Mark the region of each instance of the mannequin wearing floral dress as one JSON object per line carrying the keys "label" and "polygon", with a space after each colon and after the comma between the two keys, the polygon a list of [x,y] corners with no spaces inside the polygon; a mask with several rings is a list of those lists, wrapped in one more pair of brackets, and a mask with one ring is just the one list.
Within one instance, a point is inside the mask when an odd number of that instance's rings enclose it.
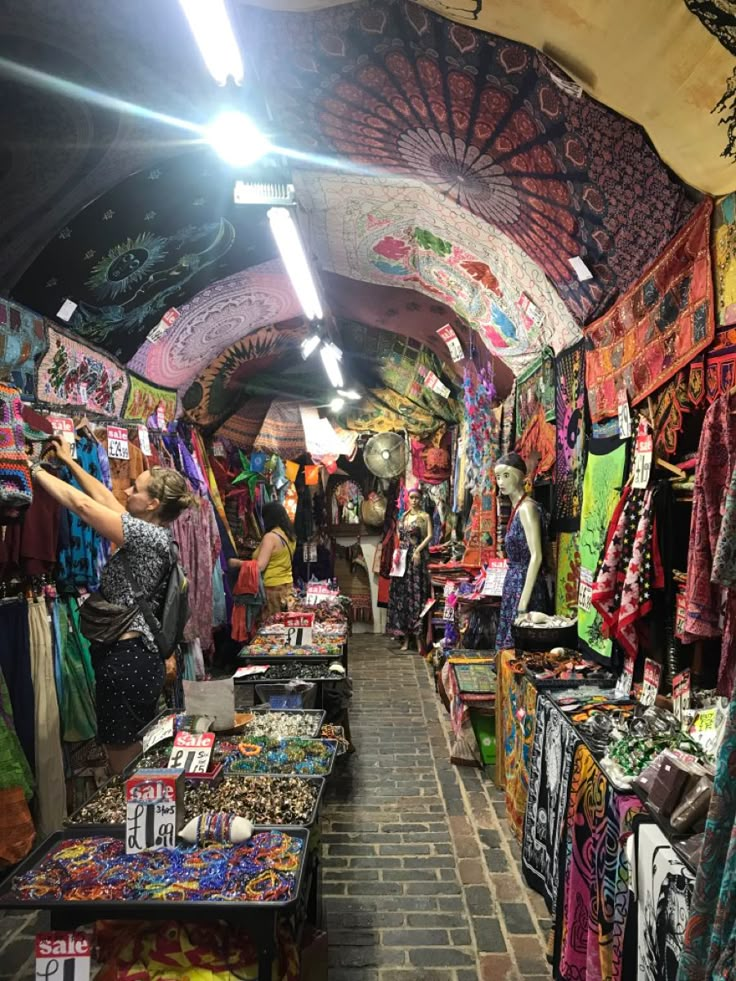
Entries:
{"label": "mannequin wearing floral dress", "polygon": [[410,509],[403,517],[399,526],[400,548],[406,550],[406,567],[403,577],[391,577],[387,623],[387,633],[403,640],[401,651],[408,650],[410,636],[416,633],[420,614],[430,594],[431,585],[428,567],[428,548],[432,535],[432,527],[428,514],[422,510],[420,493],[417,488],[409,492]]}

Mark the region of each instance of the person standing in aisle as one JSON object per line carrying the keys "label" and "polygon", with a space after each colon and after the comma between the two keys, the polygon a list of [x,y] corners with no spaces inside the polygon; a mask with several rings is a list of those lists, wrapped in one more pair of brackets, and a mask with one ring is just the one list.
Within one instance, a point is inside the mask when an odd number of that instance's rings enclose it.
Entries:
{"label": "person standing in aisle", "polygon": [[387,632],[403,642],[400,650],[408,651],[410,637],[417,632],[421,612],[430,595],[431,585],[428,563],[428,547],[432,537],[432,528],[429,516],[422,508],[422,499],[420,489],[416,487],[409,491],[410,508],[402,518],[399,527],[399,544],[396,568],[391,571],[389,602],[387,618]]}
{"label": "person standing in aisle", "polygon": [[96,707],[98,739],[105,747],[111,769],[118,774],[140,751],[138,733],[154,718],[170,664],[162,659],[149,626],[136,601],[131,580],[142,590],[156,616],[160,616],[171,566],[172,536],[167,527],[196,500],[189,492],[185,479],[177,471],[156,467],[139,474],[127,492],[126,507],[122,505],[108,488],[73,461],[68,443],[54,436],[52,447],[56,459],[69,470],[82,489],[78,490],[45,469],[43,463],[35,463],[31,468],[34,483],[117,547],[100,575],[100,593],[104,601],[118,608],[124,625],[119,635],[108,643],[90,643],[96,683]]}
{"label": "person standing in aisle", "polygon": [[[281,612],[288,598],[293,592],[293,577],[292,564],[296,546],[296,532],[284,506],[275,500],[264,505],[262,512],[264,535],[260,544],[253,557],[262,576],[266,594],[266,615],[270,616]],[[229,567],[239,571],[245,560],[229,559]]]}

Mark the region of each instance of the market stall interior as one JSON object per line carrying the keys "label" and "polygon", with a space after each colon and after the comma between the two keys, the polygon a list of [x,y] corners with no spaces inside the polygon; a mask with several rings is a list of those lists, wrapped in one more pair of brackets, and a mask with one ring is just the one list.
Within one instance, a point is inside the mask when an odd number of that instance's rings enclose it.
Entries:
{"label": "market stall interior", "polygon": [[565,981],[704,981],[736,972],[736,782],[736,200],[733,24],[724,4],[580,0],[574,15],[544,0],[506,0],[492,5],[400,0],[132,0],[122,5],[9,0],[0,11],[0,704],[0,980],[62,976],[141,981],[179,977],[354,981],[460,981],[549,977]]}

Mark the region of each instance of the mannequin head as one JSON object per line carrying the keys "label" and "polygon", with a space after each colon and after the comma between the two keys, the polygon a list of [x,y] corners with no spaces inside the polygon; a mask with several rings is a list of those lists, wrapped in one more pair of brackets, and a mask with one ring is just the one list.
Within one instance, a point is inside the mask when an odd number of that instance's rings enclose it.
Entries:
{"label": "mannequin head", "polygon": [[408,494],[411,511],[421,511],[422,501],[421,493],[419,487],[418,486],[410,488]]}
{"label": "mannequin head", "polygon": [[503,456],[496,462],[494,470],[499,492],[515,500],[523,494],[524,484],[527,471],[523,460],[517,453],[510,453]]}

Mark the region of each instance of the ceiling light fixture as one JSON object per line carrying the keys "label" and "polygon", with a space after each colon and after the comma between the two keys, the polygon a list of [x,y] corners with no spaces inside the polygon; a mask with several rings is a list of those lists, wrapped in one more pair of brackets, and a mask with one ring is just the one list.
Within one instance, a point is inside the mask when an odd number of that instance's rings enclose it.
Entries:
{"label": "ceiling light fixture", "polygon": [[[289,210],[283,207],[269,208],[268,216],[272,232],[288,275],[306,318],[309,320],[322,319],[323,312],[317,290],[296,224]],[[338,383],[342,386],[342,380]]]}
{"label": "ceiling light fixture", "polygon": [[342,357],[342,352],[337,346],[330,342],[326,342],[321,346],[320,353],[326,373],[330,382],[336,389],[340,389],[344,384],[342,372],[339,363]]}
{"label": "ceiling light fixture", "polygon": [[329,404],[330,410],[334,412],[339,412],[343,408],[345,404],[345,400],[340,397],[334,397]]}
{"label": "ceiling light fixture", "polygon": [[307,360],[320,344],[320,338],[319,334],[313,334],[313,335],[304,339],[301,343],[301,352],[303,360]]}
{"label": "ceiling light fixture", "polygon": [[204,131],[207,141],[224,161],[234,167],[246,166],[264,156],[271,149],[269,141],[263,136],[249,117],[237,110],[229,110],[220,114]]}
{"label": "ceiling light fixture", "polygon": [[231,77],[238,86],[242,83],[244,75],[242,58],[224,0],[180,0],[180,4],[187,19],[206,66],[218,85],[225,86]]}
{"label": "ceiling light fixture", "polygon": [[343,397],[344,399],[351,400],[359,400],[361,397],[360,393],[354,389],[350,389],[346,390],[340,389],[338,392],[339,396]]}

